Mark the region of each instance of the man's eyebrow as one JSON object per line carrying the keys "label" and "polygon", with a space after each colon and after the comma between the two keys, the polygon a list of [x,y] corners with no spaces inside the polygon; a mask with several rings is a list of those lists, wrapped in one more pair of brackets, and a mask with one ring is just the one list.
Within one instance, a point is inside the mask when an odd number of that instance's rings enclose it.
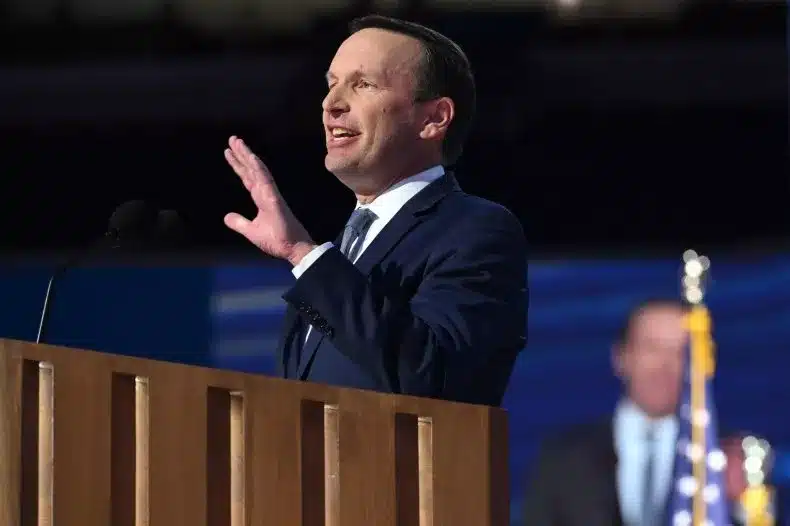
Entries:
{"label": "man's eyebrow", "polygon": [[[382,82],[386,81],[390,78],[386,73],[382,73],[366,72],[358,69],[353,71],[349,77],[356,79],[367,77],[373,78],[374,80]],[[338,80],[338,77],[330,71],[325,72],[325,78],[327,82],[335,81]]]}

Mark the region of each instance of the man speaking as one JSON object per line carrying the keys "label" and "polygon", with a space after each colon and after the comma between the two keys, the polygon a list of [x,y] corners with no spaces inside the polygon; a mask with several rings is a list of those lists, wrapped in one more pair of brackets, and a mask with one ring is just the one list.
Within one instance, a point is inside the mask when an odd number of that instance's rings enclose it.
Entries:
{"label": "man speaking", "polygon": [[475,110],[475,85],[468,59],[454,41],[421,25],[379,16],[369,16],[352,22],[351,35],[341,44],[326,74],[327,93],[322,106],[327,152],[324,166],[357,196],[357,206],[335,243],[316,244],[289,208],[265,165],[240,138],[232,137],[224,154],[257,205],[257,216],[251,221],[231,212],[224,223],[269,255],[290,262],[297,282],[284,295],[288,308],[277,358],[283,377],[355,388],[500,406],[517,355],[525,345],[528,300],[526,244],[520,222],[502,206],[462,192],[452,173],[443,169],[459,158]]}

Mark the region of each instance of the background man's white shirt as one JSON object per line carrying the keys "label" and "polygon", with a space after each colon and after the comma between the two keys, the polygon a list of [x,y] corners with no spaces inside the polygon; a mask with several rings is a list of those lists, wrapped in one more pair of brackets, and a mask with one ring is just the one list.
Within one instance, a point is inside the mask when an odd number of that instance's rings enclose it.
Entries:
{"label": "background man's white shirt", "polygon": [[626,399],[619,403],[613,416],[614,444],[618,459],[616,476],[618,497],[624,524],[636,526],[641,522],[643,506],[643,490],[645,483],[645,468],[649,452],[646,437],[651,426],[655,434],[653,467],[654,485],[653,503],[659,509],[666,504],[671,489],[678,432],[678,423],[675,415],[656,420],[651,419],[632,402]]}

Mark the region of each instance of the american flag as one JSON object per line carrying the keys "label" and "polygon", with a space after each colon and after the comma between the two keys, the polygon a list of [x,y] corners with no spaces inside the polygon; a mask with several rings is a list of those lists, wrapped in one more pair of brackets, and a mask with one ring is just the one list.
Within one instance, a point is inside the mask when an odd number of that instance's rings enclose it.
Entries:
{"label": "american flag", "polygon": [[690,334],[683,391],[679,411],[679,430],[673,483],[668,517],[670,526],[725,526],[731,523],[724,487],[723,472],[726,462],[725,454],[719,449],[715,407],[711,382],[713,375],[713,344],[710,334],[710,316],[705,306],[695,305],[688,316]]}

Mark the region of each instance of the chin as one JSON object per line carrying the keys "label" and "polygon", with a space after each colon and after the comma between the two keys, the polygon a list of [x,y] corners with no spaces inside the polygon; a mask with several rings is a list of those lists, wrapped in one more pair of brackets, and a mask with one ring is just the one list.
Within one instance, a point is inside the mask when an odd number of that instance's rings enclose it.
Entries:
{"label": "chin", "polygon": [[325,168],[336,176],[338,177],[355,175],[358,171],[359,163],[352,159],[342,157],[338,157],[328,153],[325,158]]}

